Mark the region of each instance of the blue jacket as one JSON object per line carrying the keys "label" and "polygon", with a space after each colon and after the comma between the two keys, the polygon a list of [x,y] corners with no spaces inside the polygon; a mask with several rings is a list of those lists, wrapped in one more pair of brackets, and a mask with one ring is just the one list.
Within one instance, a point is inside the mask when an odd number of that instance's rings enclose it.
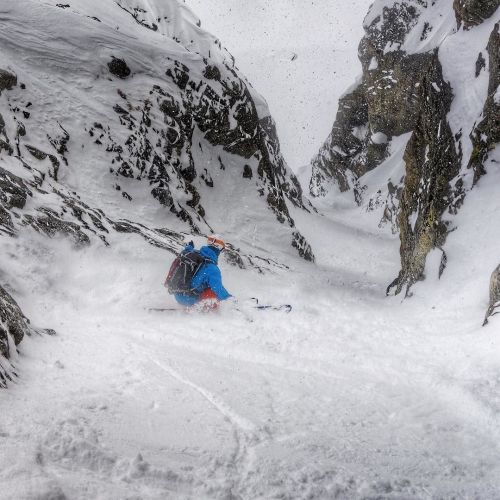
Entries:
{"label": "blue jacket", "polygon": [[[198,302],[200,294],[209,287],[213,291],[219,300],[226,300],[231,296],[222,284],[222,279],[220,270],[217,264],[219,252],[214,247],[204,246],[200,248],[200,252],[209,262],[205,263],[194,277],[191,284],[193,288],[198,295],[192,296],[193,295],[175,294],[175,298],[180,305],[191,306]],[[193,246],[189,244],[184,248],[184,252],[188,252],[194,250]]]}

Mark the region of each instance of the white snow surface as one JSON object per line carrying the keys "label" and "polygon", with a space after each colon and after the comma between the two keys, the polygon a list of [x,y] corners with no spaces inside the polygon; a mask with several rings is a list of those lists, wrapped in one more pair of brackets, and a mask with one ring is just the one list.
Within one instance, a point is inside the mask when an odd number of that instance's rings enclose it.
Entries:
{"label": "white snow surface", "polygon": [[[110,250],[95,246],[75,253],[65,241],[48,240],[30,232],[2,242],[3,254],[9,256],[9,268],[2,277],[16,289],[15,297],[36,325],[55,327],[58,336],[26,338],[14,363],[21,377],[8,390],[0,392],[0,479],[2,500],[44,498],[101,499],[226,498],[447,498],[494,498],[500,494],[499,448],[500,376],[498,321],[479,329],[487,300],[484,273],[495,260],[496,231],[477,224],[478,213],[490,218],[500,207],[491,182],[481,194],[494,201],[487,206],[478,191],[473,191],[460,215],[463,230],[449,237],[450,267],[447,282],[437,283],[437,269],[428,269],[428,281],[417,286],[411,301],[384,297],[385,286],[398,270],[398,241],[391,235],[371,232],[355,210],[345,210],[323,216],[294,213],[309,229],[305,236],[317,245],[317,266],[291,259],[289,271],[265,276],[221,265],[226,286],[240,300],[237,307],[226,303],[218,313],[148,312],[146,307],[174,306],[161,285],[171,258],[133,236],[114,241]],[[292,313],[255,311],[244,298],[257,295],[263,303],[292,303]],[[491,248],[491,253],[476,260],[481,248]]]}
{"label": "white snow surface", "polygon": [[[77,252],[65,239],[47,239],[26,228],[16,239],[0,238],[0,279],[35,325],[55,329],[58,335],[25,338],[13,363],[20,378],[0,393],[0,500],[100,499],[359,499],[498,498],[500,494],[500,344],[498,315],[483,330],[480,326],[488,303],[488,276],[498,263],[498,228],[493,222],[499,212],[500,155],[497,148],[486,166],[488,173],[468,195],[455,221],[461,229],[450,234],[447,241],[448,267],[441,280],[437,279],[440,254],[429,257],[425,281],[414,286],[412,298],[385,297],[385,288],[399,271],[399,240],[388,229],[376,230],[377,213],[365,214],[340,201],[332,210],[326,199],[320,207],[322,215],[295,210],[292,215],[314,249],[318,262],[310,265],[284,250],[273,225],[260,214],[249,214],[254,199],[235,187],[227,196],[242,196],[241,213],[226,213],[222,202],[214,216],[218,230],[226,226],[233,242],[290,267],[265,274],[230,267],[223,258],[221,264],[224,283],[239,303],[224,303],[218,313],[148,312],[149,307],[175,306],[161,284],[173,257],[134,235],[110,235],[110,248],[95,243]],[[150,225],[163,217],[149,205],[131,207],[100,186],[100,174],[84,187],[89,202],[100,202],[109,215],[132,216]],[[378,175],[397,181],[402,173],[401,157],[409,134],[394,139],[385,168],[366,175],[368,187],[379,185]],[[258,297],[263,304],[293,304],[292,313],[254,310],[249,297]],[[68,81],[85,83],[84,67],[77,59]],[[70,115],[72,101],[60,92],[60,115]],[[81,189],[84,176],[69,171],[67,183]],[[52,100],[49,81],[38,80],[40,94]],[[23,61],[22,51],[15,68],[36,66],[36,60]],[[15,159],[1,165],[23,176]],[[121,32],[113,43],[123,43],[128,35]],[[160,33],[150,32],[149,50]],[[184,50],[157,38],[171,50]],[[28,71],[19,76],[32,85]],[[95,42],[107,55],[110,48]],[[139,46],[134,64],[140,67]],[[23,31],[22,22],[10,29]]]}

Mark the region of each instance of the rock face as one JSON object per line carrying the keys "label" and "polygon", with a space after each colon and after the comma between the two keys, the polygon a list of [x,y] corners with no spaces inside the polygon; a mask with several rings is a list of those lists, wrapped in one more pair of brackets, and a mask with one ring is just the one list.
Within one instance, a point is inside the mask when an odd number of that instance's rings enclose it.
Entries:
{"label": "rock face", "polygon": [[490,295],[489,305],[483,324],[484,327],[488,323],[488,319],[493,315],[498,313],[500,311],[496,311],[500,306],[500,264],[494,271],[491,276],[490,283],[489,295]]}
{"label": "rock face", "polygon": [[[500,2],[455,1],[453,9],[444,3],[413,0],[386,2],[378,0],[373,3],[365,20],[365,35],[359,46],[359,56],[363,70],[362,79],[340,100],[337,116],[331,133],[313,162],[310,191],[313,196],[352,192],[354,201],[368,210],[380,210],[380,225],[390,224],[394,233],[400,232],[401,272],[388,288],[397,294],[423,279],[427,254],[435,247],[444,251],[440,273],[444,271],[447,259],[443,246],[448,233],[454,229],[452,218],[462,204],[467,192],[486,171],[485,167],[491,152],[499,142],[499,54],[498,27],[490,18],[499,6]],[[463,28],[457,33],[456,18],[467,28],[483,22],[490,27],[490,36],[481,51],[467,53],[463,68],[454,69],[446,59],[455,43],[459,47],[467,33]],[[471,110],[471,102],[458,102],[453,89],[467,79],[473,79],[471,91],[485,96],[484,106]],[[483,71],[490,73],[487,93],[484,83]],[[460,105],[469,110],[465,119],[460,118]],[[375,175],[370,173],[377,169],[382,173]],[[466,92],[458,98],[467,99]]]}

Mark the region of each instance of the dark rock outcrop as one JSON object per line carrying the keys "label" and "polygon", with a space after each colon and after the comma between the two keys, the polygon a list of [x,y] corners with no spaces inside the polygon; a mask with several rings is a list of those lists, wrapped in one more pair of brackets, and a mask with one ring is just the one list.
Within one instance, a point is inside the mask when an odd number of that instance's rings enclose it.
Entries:
{"label": "dark rock outcrop", "polygon": [[248,165],[244,165],[243,174],[243,178],[250,179],[252,179],[253,175],[253,173],[251,167]]}
{"label": "dark rock outcrop", "polygon": [[480,24],[485,20],[491,17],[500,6],[500,0],[454,0],[453,6],[456,14],[457,21],[459,25],[463,23],[466,29]]}
{"label": "dark rock outcrop", "polygon": [[8,71],[1,69],[0,70],[0,93],[4,90],[9,90],[13,88],[13,87],[17,85],[17,76],[13,74]]}
{"label": "dark rock outcrop", "polygon": [[315,257],[312,250],[311,246],[307,242],[303,236],[298,232],[294,232],[293,237],[292,246],[297,249],[299,255],[307,261],[311,262],[315,262]]}
{"label": "dark rock outcrop", "polygon": [[490,282],[489,297],[489,306],[487,310],[483,324],[484,327],[487,324],[490,317],[500,312],[496,310],[500,308],[500,264],[493,272],[491,276]]}
{"label": "dark rock outcrop", "polygon": [[123,59],[113,57],[111,61],[108,64],[108,68],[111,73],[116,76],[122,79],[126,78],[131,75],[131,70]]}

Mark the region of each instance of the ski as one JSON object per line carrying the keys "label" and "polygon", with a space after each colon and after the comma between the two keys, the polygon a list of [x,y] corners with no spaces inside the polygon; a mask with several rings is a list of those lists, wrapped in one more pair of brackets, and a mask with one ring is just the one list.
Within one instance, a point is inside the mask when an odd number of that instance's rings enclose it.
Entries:
{"label": "ski", "polygon": [[[279,311],[289,313],[292,311],[292,304],[270,305],[265,305],[256,303],[258,304],[249,307],[256,310],[265,311],[263,310],[272,311]],[[184,312],[190,309],[188,308],[180,308],[170,307],[160,308],[150,307],[145,309],[149,312]],[[240,311],[240,309],[236,309]]]}
{"label": "ski", "polygon": [[185,310],[184,309],[176,308],[147,308],[147,311],[150,312],[158,312],[173,311],[177,311],[181,312]]}
{"label": "ski", "polygon": [[267,310],[280,311],[284,312],[289,313],[292,311],[292,306],[289,304],[284,304],[280,305],[260,305],[254,306],[252,307],[258,310]]}
{"label": "ski", "polygon": [[280,311],[284,312],[289,313],[292,311],[292,305],[290,304],[271,305],[269,304],[260,304],[258,298],[253,297],[249,300],[251,300],[255,302],[254,309],[263,310],[267,310]]}

